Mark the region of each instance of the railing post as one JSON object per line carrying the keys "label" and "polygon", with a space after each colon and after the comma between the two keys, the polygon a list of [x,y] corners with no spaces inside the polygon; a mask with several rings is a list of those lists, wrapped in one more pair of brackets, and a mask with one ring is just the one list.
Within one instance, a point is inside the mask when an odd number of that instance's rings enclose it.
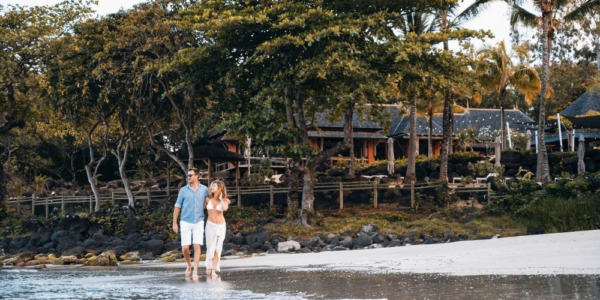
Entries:
{"label": "railing post", "polygon": [[32,194],[32,200],[31,211],[31,215],[34,216],[35,214],[34,215],[35,211],[35,194]]}
{"label": "railing post", "polygon": [[93,197],[91,194],[89,197],[89,212],[92,213],[93,211]]}
{"label": "railing post", "polygon": [[17,216],[20,216],[20,198],[19,196],[15,197],[18,199],[16,199],[17,205]]}
{"label": "railing post", "polygon": [[65,195],[61,196],[61,212],[64,217],[65,213],[65,196],[63,196]]}
{"label": "railing post", "polygon": [[151,203],[151,195],[149,190],[147,190],[147,201],[149,207]]}
{"label": "railing post", "polygon": [[270,185],[270,207],[273,207],[274,205],[274,189],[273,185]]}
{"label": "railing post", "polygon": [[376,178],[373,182],[373,186],[374,204],[374,208],[377,208],[378,206],[378,191],[377,187],[378,181]]}
{"label": "railing post", "polygon": [[414,209],[415,207],[414,190],[414,181],[411,181],[410,186],[411,204],[411,208]]}
{"label": "railing post", "polygon": [[340,211],[343,210],[344,206],[343,200],[344,201],[343,183],[344,182],[339,182],[339,195]]}
{"label": "railing post", "polygon": [[487,185],[487,204],[489,205],[491,202],[490,198],[491,194],[491,182],[488,182]]}
{"label": "railing post", "polygon": [[45,200],[45,217],[47,221],[49,217],[49,200],[47,197]]}

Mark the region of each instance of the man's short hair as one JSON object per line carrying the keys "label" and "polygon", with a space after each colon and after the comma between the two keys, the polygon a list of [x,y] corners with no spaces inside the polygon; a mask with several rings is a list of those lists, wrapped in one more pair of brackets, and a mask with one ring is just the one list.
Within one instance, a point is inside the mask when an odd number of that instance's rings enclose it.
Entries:
{"label": "man's short hair", "polygon": [[199,174],[199,170],[197,168],[193,167],[191,168],[189,168],[188,171],[192,171],[196,174]]}

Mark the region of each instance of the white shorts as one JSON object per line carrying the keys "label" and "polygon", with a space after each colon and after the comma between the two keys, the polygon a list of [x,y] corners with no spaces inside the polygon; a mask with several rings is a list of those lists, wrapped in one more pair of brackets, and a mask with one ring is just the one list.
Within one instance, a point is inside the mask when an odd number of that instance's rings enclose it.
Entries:
{"label": "white shorts", "polygon": [[181,245],[184,246],[188,245],[197,244],[202,245],[204,236],[204,222],[200,221],[194,224],[185,222],[186,221],[180,221],[181,241]]}

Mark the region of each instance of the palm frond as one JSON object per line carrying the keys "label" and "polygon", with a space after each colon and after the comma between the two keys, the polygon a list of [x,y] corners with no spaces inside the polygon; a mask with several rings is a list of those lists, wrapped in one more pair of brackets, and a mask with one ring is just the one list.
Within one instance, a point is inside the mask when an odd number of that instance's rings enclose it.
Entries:
{"label": "palm frond", "polygon": [[593,13],[598,13],[600,10],[600,0],[591,0],[589,1],[585,1],[584,3],[577,7],[572,11],[567,14],[564,18],[565,20],[570,21],[581,19],[587,15]]}
{"label": "palm frond", "polygon": [[510,23],[511,27],[515,27],[518,24],[522,24],[528,27],[537,27],[539,23],[540,17],[534,13],[529,11],[521,6],[515,5],[510,5]]}
{"label": "palm frond", "polygon": [[467,7],[467,8],[457,15],[456,19],[459,20],[463,21],[467,21],[472,19],[479,15],[490,6],[493,2],[497,2],[501,0],[476,0],[474,3]]}

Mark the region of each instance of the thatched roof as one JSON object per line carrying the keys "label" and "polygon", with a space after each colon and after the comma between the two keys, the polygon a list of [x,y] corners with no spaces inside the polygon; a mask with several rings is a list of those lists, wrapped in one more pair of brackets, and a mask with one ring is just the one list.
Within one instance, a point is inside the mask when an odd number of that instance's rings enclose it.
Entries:
{"label": "thatched roof", "polygon": [[590,115],[591,112],[600,112],[600,91],[595,92],[586,92],[578,98],[570,105],[560,113],[572,122],[575,128],[600,128],[600,115]]}

